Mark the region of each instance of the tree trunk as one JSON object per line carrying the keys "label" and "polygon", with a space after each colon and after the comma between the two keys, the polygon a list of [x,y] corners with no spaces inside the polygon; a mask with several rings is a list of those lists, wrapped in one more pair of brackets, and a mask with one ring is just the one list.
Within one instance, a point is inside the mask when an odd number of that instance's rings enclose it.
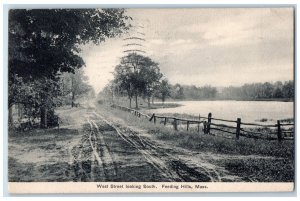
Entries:
{"label": "tree trunk", "polygon": [[10,107],[9,105],[9,119],[7,120],[9,120],[8,124],[9,122],[9,127],[13,127],[14,126],[13,117],[13,113],[12,115],[13,111],[13,103]]}
{"label": "tree trunk", "polygon": [[129,101],[129,107],[132,108],[132,98],[130,96]]}
{"label": "tree trunk", "polygon": [[72,74],[71,79],[71,85],[72,95],[71,100],[72,98],[71,102],[72,100],[71,105],[72,109],[74,106],[75,93],[74,92],[74,78]]}
{"label": "tree trunk", "polygon": [[18,118],[21,119],[23,118],[23,108],[21,104],[18,104]]}
{"label": "tree trunk", "polygon": [[41,123],[40,121],[41,128],[47,128],[47,108],[43,107],[41,109],[41,121],[40,119]]}
{"label": "tree trunk", "polygon": [[164,106],[165,99],[164,95],[163,97],[162,95],[162,103]]}
{"label": "tree trunk", "polygon": [[73,91],[72,94],[72,104],[71,102],[72,109],[74,107],[75,95]]}
{"label": "tree trunk", "polygon": [[149,110],[151,106],[150,103],[150,98],[152,97],[149,96],[147,97],[148,101],[148,106]]}
{"label": "tree trunk", "polygon": [[138,108],[138,95],[136,94],[135,96],[136,108],[137,110]]}
{"label": "tree trunk", "polygon": [[152,97],[152,106],[154,103],[154,94]]}

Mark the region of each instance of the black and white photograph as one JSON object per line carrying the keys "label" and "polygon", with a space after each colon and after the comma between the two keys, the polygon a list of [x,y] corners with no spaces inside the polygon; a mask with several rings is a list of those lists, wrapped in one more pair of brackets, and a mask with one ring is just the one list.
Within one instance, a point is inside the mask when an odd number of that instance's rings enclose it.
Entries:
{"label": "black and white photograph", "polygon": [[[295,27],[295,8],[291,6],[229,7],[202,7],[184,8],[49,8],[45,9],[25,8],[8,9],[8,79],[8,118],[8,175],[9,191],[13,193],[52,193],[85,192],[85,184],[94,186],[89,192],[188,192],[283,191],[293,191],[295,179]],[[55,191],[41,186],[55,184]],[[265,191],[261,184],[269,186]]]}

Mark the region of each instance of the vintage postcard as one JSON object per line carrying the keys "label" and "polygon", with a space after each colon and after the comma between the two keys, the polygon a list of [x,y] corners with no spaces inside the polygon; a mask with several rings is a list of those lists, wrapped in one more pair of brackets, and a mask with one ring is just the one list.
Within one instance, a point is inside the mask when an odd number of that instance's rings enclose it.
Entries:
{"label": "vintage postcard", "polygon": [[294,23],[295,7],[278,7],[205,8],[145,8],[35,9],[9,9],[8,17],[8,193],[95,193],[118,192],[288,192],[294,190],[295,175],[294,106],[295,95],[294,64]]}

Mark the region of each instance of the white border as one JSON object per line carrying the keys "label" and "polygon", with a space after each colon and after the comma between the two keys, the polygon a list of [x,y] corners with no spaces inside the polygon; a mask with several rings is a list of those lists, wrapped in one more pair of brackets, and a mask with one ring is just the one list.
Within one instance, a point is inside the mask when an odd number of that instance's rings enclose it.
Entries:
{"label": "white border", "polygon": [[[112,5],[119,5],[123,6],[130,7],[134,5],[134,7],[141,7],[141,3],[143,4],[142,7],[157,7],[158,5],[162,5],[165,7],[175,7],[190,6],[194,5],[207,7],[212,6],[226,6],[224,7],[233,6],[229,4],[232,4],[246,6],[256,5],[270,4],[271,6],[275,4],[293,4],[298,5],[298,1],[294,0],[255,0],[251,1],[233,0],[229,1],[215,0],[198,1],[192,0],[174,0],[170,1],[166,0],[143,0],[142,2],[138,0],[129,0],[125,1],[119,0],[104,0],[100,1],[94,0],[87,0],[83,1],[75,0],[71,1],[59,0],[48,0],[44,1],[34,0],[28,0],[25,2],[21,0],[3,0],[2,5],[0,9],[1,21],[0,19],[2,25],[0,33],[1,41],[0,43],[3,51],[0,55],[0,58],[3,64],[0,73],[0,77],[4,79],[4,68],[5,48],[3,37],[4,32],[3,25],[4,19],[3,4],[23,4],[23,6],[26,4],[37,4],[42,5],[49,6],[49,4],[57,4],[56,6],[64,4],[65,5],[69,3],[76,4],[80,4],[79,7],[84,5],[88,7],[87,3],[88,4],[93,4],[93,6],[101,4]],[[4,81],[0,82],[1,86],[0,101],[1,99],[0,108],[1,113],[0,120],[0,128],[4,131],[4,102],[4,98],[7,98],[7,93],[4,89]],[[271,196],[269,194],[247,194],[208,194],[202,195],[196,194],[195,196],[227,196],[221,200],[233,200],[227,195],[234,196],[251,196],[249,199],[253,200],[252,196]],[[1,181],[3,181],[3,163],[0,168],[0,192],[6,196],[8,196],[7,192],[3,192],[3,184]],[[270,194],[277,197],[278,198],[272,198],[272,200],[280,199],[281,200],[280,196],[285,196],[285,194],[277,194]],[[3,132],[0,132],[0,145],[5,144],[3,140]],[[176,194],[177,199],[172,197],[172,200],[182,200],[182,195]],[[0,148],[0,161],[3,161],[3,149]],[[298,83],[296,79],[296,95],[298,93]],[[299,20],[297,15],[296,23],[297,21],[296,27],[298,27]],[[296,184],[297,192],[299,190],[299,186],[300,185]],[[31,200],[34,198],[28,197],[25,199]],[[296,72],[296,78],[298,77],[297,70],[295,66]],[[80,197],[75,199],[75,200],[83,200]],[[193,196],[190,194],[185,194],[185,196]],[[298,51],[295,59],[298,59]],[[297,153],[297,161],[299,160],[299,156]],[[296,133],[298,133],[298,126],[296,129]],[[153,196],[153,194],[146,194],[149,196]],[[298,117],[297,119],[296,125],[298,125]],[[296,47],[298,47],[298,39],[297,42]],[[74,200],[75,198],[70,198],[70,200]],[[297,137],[297,145],[299,140]],[[126,198],[131,200],[134,198]],[[234,199],[242,199],[237,197]],[[287,199],[295,199],[295,197]],[[297,96],[296,98],[296,104],[297,102]],[[297,114],[298,110],[296,106]],[[65,196],[63,199],[66,200]],[[290,194],[289,196],[294,196]],[[172,3],[171,5],[168,3]],[[298,167],[297,170],[298,173]]]}

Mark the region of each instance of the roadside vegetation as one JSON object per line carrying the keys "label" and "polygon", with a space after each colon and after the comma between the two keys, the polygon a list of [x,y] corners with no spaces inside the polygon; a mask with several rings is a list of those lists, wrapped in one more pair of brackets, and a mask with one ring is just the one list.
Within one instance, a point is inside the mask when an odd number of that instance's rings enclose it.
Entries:
{"label": "roadside vegetation", "polygon": [[53,181],[59,182],[60,181],[71,181],[73,172],[73,168],[70,163],[70,154],[69,152],[72,148],[79,140],[81,136],[77,129],[65,128],[60,129],[56,128],[46,129],[37,128],[37,129],[25,131],[16,131],[11,133],[9,137],[8,176],[8,180],[11,182],[17,182],[46,181],[48,182]]}
{"label": "roadside vegetation", "polygon": [[158,121],[156,125],[145,118],[139,118],[129,113],[115,109],[111,109],[108,105],[106,108],[101,110],[103,114],[108,112],[113,115],[123,119],[127,125],[143,129],[157,140],[170,144],[174,147],[178,147],[197,152],[217,154],[223,156],[218,159],[215,157],[210,157],[213,162],[225,167],[229,171],[234,172],[235,174],[244,176],[251,175],[259,181],[293,181],[294,177],[294,141],[283,141],[280,143],[277,141],[259,140],[241,137],[239,140],[231,139],[205,134],[201,130],[199,133],[195,131],[188,131],[184,130],[174,131],[173,128],[166,127]]}
{"label": "roadside vegetation", "polygon": [[[12,128],[18,127],[22,130],[39,127],[46,128],[57,125],[57,117],[54,112],[55,108],[68,104],[74,107],[78,106],[77,99],[83,94],[89,98],[95,96],[95,91],[86,83],[87,79],[83,74],[82,68],[85,64],[80,54],[82,46],[88,43],[100,44],[107,38],[113,38],[125,32],[129,29],[129,25],[130,17],[127,16],[124,9],[11,9],[9,13],[9,21],[8,28],[9,39],[8,43],[9,47],[9,56],[8,63],[9,67],[8,84],[9,127]],[[15,118],[14,113],[17,113],[19,117]]]}
{"label": "roadside vegetation", "polygon": [[178,145],[183,147],[197,150],[200,149],[204,151],[209,151],[217,153],[249,155],[256,155],[272,156],[290,158],[294,158],[294,141],[284,141],[280,143],[277,141],[259,140],[247,138],[240,138],[239,140],[223,138],[222,137],[205,134],[201,130],[199,133],[195,131],[190,131],[182,130],[176,131],[172,128],[166,127],[158,121],[156,125],[145,118],[139,118],[127,112],[122,111],[115,109],[110,111],[114,115],[120,117],[125,120],[128,125],[136,126],[145,129],[152,134],[154,134],[157,138],[165,140],[174,142]]}

